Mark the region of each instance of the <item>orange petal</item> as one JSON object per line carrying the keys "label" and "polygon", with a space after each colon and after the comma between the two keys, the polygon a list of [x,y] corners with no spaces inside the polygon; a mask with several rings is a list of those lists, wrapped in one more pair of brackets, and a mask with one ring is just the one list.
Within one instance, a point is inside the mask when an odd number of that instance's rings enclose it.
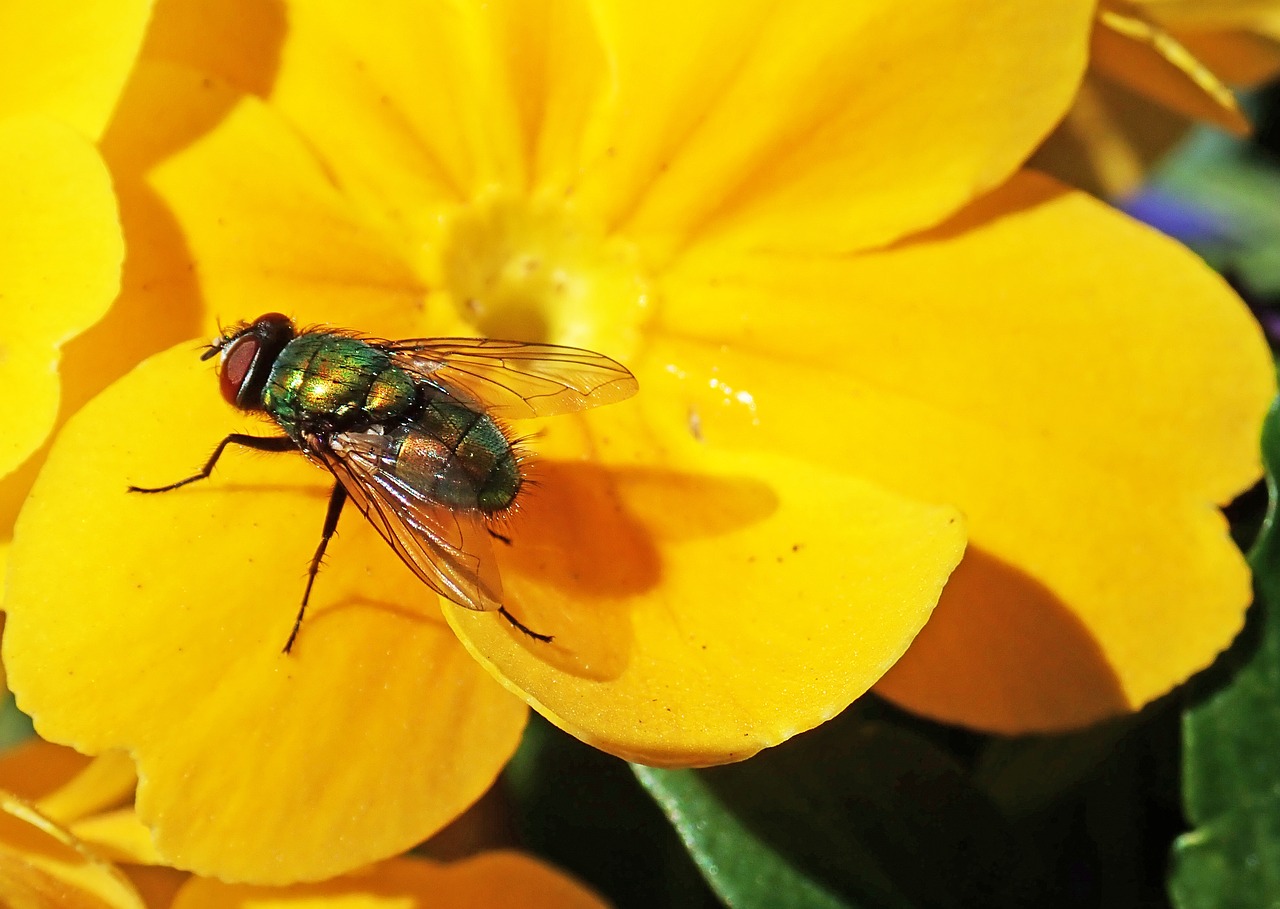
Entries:
{"label": "orange petal", "polygon": [[329,909],[380,909],[392,905],[409,909],[471,909],[476,906],[497,909],[605,909],[607,904],[583,885],[540,862],[514,852],[492,852],[449,865],[406,859],[389,860],[360,872],[318,884],[275,889],[227,885],[208,880],[192,879],[182,890],[171,909]]}
{"label": "orange petal", "polygon": [[1179,42],[1221,79],[1231,85],[1253,86],[1269,80],[1280,74],[1280,43],[1276,38],[1243,30],[1200,31],[1184,30],[1173,27],[1171,31]]}
{"label": "orange petal", "polygon": [[280,48],[289,24],[283,3],[257,0],[157,0],[142,52],[143,59],[167,62],[216,76],[247,92],[264,93],[270,88],[279,65]]}
{"label": "orange petal", "polygon": [[141,898],[120,871],[93,853],[62,828],[50,821],[27,803],[7,793],[0,793],[0,898],[8,906],[56,906],[71,909],[145,909]]}
{"label": "orange petal", "polygon": [[1085,79],[1072,107],[1054,132],[1029,160],[1029,166],[1106,199],[1118,199],[1135,190],[1155,163],[1186,135],[1189,123],[1185,117],[1115,82],[1091,73]]}
{"label": "orange petal", "polygon": [[1201,30],[1236,28],[1253,28],[1264,34],[1280,34],[1280,13],[1269,0],[1126,0],[1129,6],[1149,17],[1171,27],[1190,28]]}
{"label": "orange petal", "polygon": [[12,689],[44,737],[91,753],[127,747],[139,766],[138,811],[168,863],[229,879],[281,882],[320,878],[399,852],[445,825],[485,790],[517,744],[526,711],[466,656],[440,618],[432,596],[356,514],[345,516],[313,594],[311,610],[292,655],[279,652],[292,627],[332,481],[296,455],[258,456],[231,450],[209,481],[165,495],[128,494],[126,483],[160,484],[193,472],[221,436],[240,427],[263,434],[268,427],[237,417],[218,397],[214,376],[188,343],[149,361],[85,407],[60,434],[14,534],[4,648]]}
{"label": "orange petal", "polygon": [[592,124],[574,197],[608,223],[645,242],[657,260],[697,232],[727,235],[744,245],[778,248],[854,249],[877,245],[936,222],[1010,173],[1034,148],[1065,110],[1082,74],[1093,4],[1086,2],[897,3],[890,0],[845,4],[743,2],[690,4],[672,0],[656,4],[600,3],[598,16],[616,88],[609,104]]}
{"label": "orange petal", "polygon": [[1204,120],[1239,134],[1247,132],[1250,125],[1240,110],[1230,89],[1171,34],[1159,25],[1140,15],[1126,13],[1104,7],[1099,12],[1091,47],[1091,65],[1101,73],[1193,119]]}
{"label": "orange petal", "polygon": [[109,175],[94,149],[65,126],[35,118],[14,118],[0,123],[0,301],[0,383],[6,390],[9,427],[0,438],[0,478],[11,471],[40,446],[54,425],[59,395],[57,368],[59,346],[103,316],[118,290],[123,247]]}
{"label": "orange petal", "polygon": [[87,136],[97,138],[105,126],[142,44],[152,0],[117,0],[89,3],[72,0],[41,2],[34,0],[11,0],[0,7],[0,117],[36,113],[59,119]]}
{"label": "orange petal", "polygon": [[[1253,319],[1224,283],[1186,250],[1088,198],[1027,174],[936,231],[883,252],[853,258],[743,257],[707,249],[687,260],[663,282],[663,330],[703,341],[675,346],[671,390],[649,381],[645,401],[682,401],[699,413],[709,443],[775,447],[922,499],[957,504],[970,524],[971,546],[935,617],[880,689],[915,710],[950,721],[1005,731],[1062,728],[1142,705],[1208,663],[1236,632],[1249,597],[1248,572],[1215,508],[1258,477],[1257,432],[1275,386],[1270,358]],[[724,388],[747,394],[753,407],[742,407]]]}
{"label": "orange petal", "polygon": [[162,63],[141,64],[110,133],[104,138],[104,154],[117,172],[144,182],[130,197],[145,247],[136,268],[139,282],[130,289],[150,299],[135,304],[138,311],[161,307],[175,289],[182,301],[202,301],[208,330],[219,317],[225,325],[267,311],[285,311],[305,323],[329,320],[338,324],[378,324],[390,332],[407,331],[422,310],[422,283],[388,240],[369,225],[342,195],[298,135],[257,99],[242,96],[210,77]]}
{"label": "orange petal", "polygon": [[148,909],[170,909],[177,893],[190,877],[187,873],[163,866],[125,865],[121,869],[143,900]]}
{"label": "orange petal", "polygon": [[[529,629],[555,637],[551,644],[532,640],[497,615],[473,613],[446,603],[445,615],[469,649],[507,685],[563,729],[615,755],[651,764],[689,766],[739,760],[831,718],[860,695],[897,659],[927,619],[964,546],[963,526],[953,511],[893,495],[845,474],[784,457],[708,450],[689,437],[656,450],[633,406],[608,406],[584,427],[568,418],[552,421],[536,440],[539,456],[530,467],[535,484],[508,530],[512,544],[498,547],[506,607]],[[666,365],[652,360],[641,372],[642,396],[684,425],[686,410],[645,379]]]}
{"label": "orange petal", "polygon": [[93,759],[68,748],[35,738],[30,739],[0,754],[0,788],[26,801],[33,802],[65,785],[86,769]]}

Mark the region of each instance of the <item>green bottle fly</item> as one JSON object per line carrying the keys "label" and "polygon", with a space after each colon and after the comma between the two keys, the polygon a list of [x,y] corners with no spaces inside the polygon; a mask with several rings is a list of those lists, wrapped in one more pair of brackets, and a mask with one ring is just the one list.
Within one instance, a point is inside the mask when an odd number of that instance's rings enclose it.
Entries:
{"label": "green bottle fly", "polygon": [[638,385],[629,371],[608,357],[576,348],[498,340],[451,338],[381,341],[342,331],[311,330],[299,332],[285,315],[269,313],[232,329],[214,341],[204,358],[220,355],[219,377],[223,397],[241,410],[264,413],[285,435],[228,434],[197,474],[159,488],[129,487],[135,492],[166,492],[208,477],[228,444],[264,451],[298,450],[333,474],[335,480],[319,544],[311,562],[306,588],[284,651],[289,653],[298,635],[314,580],[345,503],[350,499],[403,561],[433,590],[464,608],[498,611],[513,627],[540,641],[552,640],[522,624],[503,604],[501,580],[492,556],[491,538],[518,545],[486,524],[517,506],[524,482],[520,456],[500,421],[567,413],[621,400],[635,393]]}

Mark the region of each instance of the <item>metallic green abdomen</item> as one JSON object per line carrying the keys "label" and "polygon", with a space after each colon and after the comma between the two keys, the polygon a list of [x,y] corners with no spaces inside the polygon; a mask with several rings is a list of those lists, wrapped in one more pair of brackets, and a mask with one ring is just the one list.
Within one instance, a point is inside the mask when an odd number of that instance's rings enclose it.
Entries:
{"label": "metallic green abdomen", "polygon": [[396,455],[395,472],[402,480],[447,507],[497,513],[513,504],[522,482],[515,451],[499,426],[488,415],[446,399],[425,402],[420,414],[412,421],[387,433]]}
{"label": "metallic green abdomen", "polygon": [[498,513],[513,504],[522,482],[515,452],[499,425],[483,411],[472,408],[427,385],[417,386],[410,375],[394,365],[386,352],[358,339],[318,332],[299,336],[289,342],[275,361],[263,391],[263,407],[288,434],[299,441],[304,433],[377,432],[384,434],[392,472],[408,486],[447,508]]}
{"label": "metallic green abdomen", "polygon": [[418,396],[412,379],[392,364],[386,353],[360,340],[326,333],[302,334],[290,341],[275,361],[263,392],[263,405],[287,433],[295,437],[301,430],[363,428],[399,418],[415,404]]}

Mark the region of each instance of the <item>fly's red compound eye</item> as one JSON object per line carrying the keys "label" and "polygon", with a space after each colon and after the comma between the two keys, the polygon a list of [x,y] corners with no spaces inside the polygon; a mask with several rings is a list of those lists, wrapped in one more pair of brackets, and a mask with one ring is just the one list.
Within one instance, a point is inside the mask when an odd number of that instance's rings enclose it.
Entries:
{"label": "fly's red compound eye", "polygon": [[260,340],[252,334],[245,334],[228,343],[223,350],[220,367],[220,388],[224,399],[235,406],[242,407],[241,392],[246,380],[250,375],[260,348]]}
{"label": "fly's red compound eye", "polygon": [[221,349],[220,374],[221,393],[228,402],[243,410],[258,411],[263,409],[262,394],[274,364],[281,353],[295,336],[292,321],[285,316],[277,313],[267,313],[215,344],[214,349]]}

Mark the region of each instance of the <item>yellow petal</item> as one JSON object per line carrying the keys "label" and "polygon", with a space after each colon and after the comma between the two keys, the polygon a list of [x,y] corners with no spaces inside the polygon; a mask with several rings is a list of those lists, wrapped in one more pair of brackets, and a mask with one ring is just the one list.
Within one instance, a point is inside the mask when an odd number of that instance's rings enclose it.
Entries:
{"label": "yellow petal", "polygon": [[161,865],[164,860],[156,848],[150,831],[138,817],[135,809],[131,806],[113,811],[87,816],[71,825],[71,831],[78,839],[92,847],[96,853],[114,862],[138,865]]}
{"label": "yellow petal", "polygon": [[17,114],[43,114],[63,121],[90,138],[99,136],[111,113],[140,48],[151,7],[151,0],[116,0],[88,3],[72,0],[41,2],[34,0],[12,0],[0,5],[0,118]]}
{"label": "yellow petal", "polygon": [[[706,450],[685,432],[683,441],[657,450],[629,404],[605,408],[585,429],[569,418],[552,421],[535,440],[540,455],[530,468],[535,485],[507,531],[512,544],[498,547],[506,606],[525,626],[554,638],[550,644],[530,639],[499,617],[445,605],[445,616],[468,647],[509,687],[558,725],[589,743],[629,760],[661,765],[702,765],[742,759],[833,717],[871,686],[901,654],[927,618],[965,543],[961,523],[954,511],[895,496],[841,473],[783,457]],[[684,427],[687,411],[646,380],[668,365],[653,359],[640,367],[641,393]]]}
{"label": "yellow petal", "polygon": [[104,154],[117,171],[146,182],[132,199],[145,244],[133,291],[148,298],[134,303],[139,312],[164,306],[167,291],[176,288],[181,300],[197,296],[205,309],[208,330],[218,317],[225,324],[271,311],[287,312],[303,322],[377,323],[390,332],[408,328],[421,311],[424,288],[388,239],[369,226],[335,188],[302,139],[257,99],[242,96],[212,78],[166,64],[141,64],[110,133],[104,138]]}
{"label": "yellow petal", "polygon": [[73,778],[55,790],[44,795],[35,803],[40,811],[64,824],[68,824],[86,816],[121,804],[131,799],[137,782],[136,770],[130,757],[122,751],[109,751],[98,756]]}
{"label": "yellow petal", "polygon": [[[501,20],[521,16],[519,3],[477,4],[472,3],[426,4],[403,0],[380,3],[376,14],[353,15],[345,3],[308,0],[288,5],[289,29],[269,98],[307,136],[346,191],[410,235],[429,235],[441,204],[464,200],[494,182],[523,188],[526,177],[526,141],[520,132],[523,115],[510,92],[508,66],[519,66],[520,60],[499,60],[496,28],[511,28]],[[550,4],[526,4],[526,16]],[[540,28],[531,32],[532,43],[542,37]]]}
{"label": "yellow petal", "polygon": [[14,909],[44,909],[55,906],[70,909],[145,909],[142,900],[120,871],[96,855],[63,829],[46,818],[25,802],[7,793],[0,793],[0,900]]}
{"label": "yellow petal", "polygon": [[[471,198],[493,186],[567,196],[613,226],[647,239],[658,259],[685,234],[700,229],[731,230],[747,242],[867,246],[931,223],[1006,175],[1035,146],[1067,104],[1083,67],[1092,4],[1078,0],[1035,5],[990,1],[979,10],[941,3],[908,12],[891,2],[848,6],[738,4],[666,5],[609,3],[382,4],[377,15],[350,17],[340,4],[294,3],[268,98],[302,131],[344,189],[388,234],[433,237],[441,207]],[[798,207],[823,209],[828,221],[803,238],[773,232],[770,219]],[[170,53],[197,64],[201,55],[191,50]],[[214,62],[213,72],[228,72],[232,65]]]}
{"label": "yellow petal", "polygon": [[229,879],[281,882],[321,878],[401,851],[443,826],[486,790],[518,741],[526,710],[475,666],[440,619],[433,597],[356,514],[345,515],[313,594],[311,610],[292,655],[280,653],[300,603],[306,567],[316,546],[330,479],[295,454],[268,456],[230,451],[210,481],[151,497],[125,492],[126,483],[163,484],[198,469],[215,442],[234,429],[265,433],[267,426],[235,415],[219,398],[213,373],[188,343],[147,362],[85,407],[61,432],[14,533],[4,650],[12,689],[44,737],[91,753],[127,747],[139,765],[138,811],[168,863]]}
{"label": "yellow petal", "polygon": [[563,874],[531,858],[512,852],[494,852],[449,865],[406,859],[391,860],[351,875],[318,884],[275,889],[225,885],[211,880],[193,879],[184,887],[171,909],[324,909],[331,907],[348,909],[472,909],[477,906],[495,909],[605,909],[606,904],[586,887]]}
{"label": "yellow petal", "polygon": [[1143,17],[1103,7],[1099,12],[1091,48],[1091,65],[1101,73],[1193,119],[1202,119],[1236,133],[1248,132],[1249,123],[1240,110],[1230,89],[1161,26]]}
{"label": "yellow petal", "polygon": [[353,24],[342,7],[301,2],[289,11],[287,34],[283,11],[265,4],[183,0],[159,5],[144,54],[223,77],[244,90],[267,96],[309,135],[347,191],[401,226],[427,224],[441,200],[456,200],[502,176],[519,186],[531,170],[531,185],[562,187],[571,181],[586,119],[609,88],[605,62],[588,4],[537,0],[514,0],[464,5],[381,4],[377,13]]}
{"label": "yellow petal", "polygon": [[6,390],[9,429],[0,437],[0,477],[14,469],[42,443],[53,426],[58,407],[57,353],[61,344],[103,316],[118,290],[123,247],[109,175],[94,149],[65,126],[36,118],[15,118],[0,123],[0,383]]}
{"label": "yellow petal", "polygon": [[[1208,663],[1236,632],[1249,597],[1248,573],[1215,508],[1258,477],[1257,432],[1275,386],[1271,362],[1256,325],[1224,283],[1184,249],[1082,195],[1027,174],[939,230],[880,253],[841,259],[735,256],[709,249],[689,258],[663,282],[663,330],[704,341],[672,359],[689,375],[674,392],[648,383],[645,400],[662,401],[678,394],[701,415],[702,434],[711,443],[777,448],[927,501],[954,503],[969,521],[970,549],[935,617],[880,689],[918,711],[970,725],[1006,731],[1062,728],[1144,704]],[[746,394],[753,406],[744,408],[724,387]]]}
{"label": "yellow petal", "polygon": [[657,260],[695,233],[726,234],[741,244],[774,248],[852,249],[877,245],[936,222],[980,192],[1004,179],[1034,148],[1066,108],[1083,71],[1092,4],[1085,2],[898,3],[891,0],[846,4],[741,2],[691,4],[673,1],[658,3],[599,2],[600,29],[617,89],[592,126],[574,195],[587,209],[600,211],[606,223],[643,240]]}

